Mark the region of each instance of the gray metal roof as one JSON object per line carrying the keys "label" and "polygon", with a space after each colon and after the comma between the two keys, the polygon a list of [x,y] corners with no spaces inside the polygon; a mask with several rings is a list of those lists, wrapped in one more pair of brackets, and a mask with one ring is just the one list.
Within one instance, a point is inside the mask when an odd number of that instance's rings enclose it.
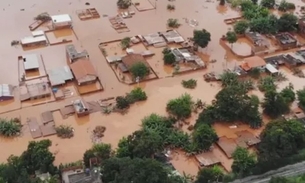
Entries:
{"label": "gray metal roof", "polygon": [[7,84],[0,84],[0,97],[13,97],[13,87],[11,85]]}
{"label": "gray metal roof", "polygon": [[60,85],[65,83],[66,81],[74,79],[71,71],[69,67],[67,66],[63,66],[65,67],[56,68],[48,71],[48,74],[51,85],[52,86]]}
{"label": "gray metal roof", "polygon": [[36,54],[27,54],[29,55],[24,55],[22,56],[24,67],[25,70],[38,69],[39,67],[39,56]]}

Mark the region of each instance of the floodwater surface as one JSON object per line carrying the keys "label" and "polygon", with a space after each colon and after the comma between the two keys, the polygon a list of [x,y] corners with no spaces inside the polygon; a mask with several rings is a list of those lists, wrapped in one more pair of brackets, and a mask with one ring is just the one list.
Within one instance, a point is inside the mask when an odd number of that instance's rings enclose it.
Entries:
{"label": "floodwater surface", "polygon": [[[79,39],[72,42],[81,49],[86,49],[104,87],[104,91],[84,96],[84,100],[94,100],[123,95],[134,87],[123,84],[117,80],[115,75],[97,46],[102,42],[121,39],[130,36],[149,34],[166,30],[166,23],[169,18],[177,18],[182,26],[177,30],[185,39],[192,36],[194,29],[207,29],[211,34],[211,41],[206,49],[201,50],[206,58],[218,60],[209,69],[213,71],[221,71],[226,68],[236,65],[235,58],[219,45],[219,39],[229,30],[230,26],[224,24],[224,19],[237,16],[238,12],[232,10],[228,7],[220,8],[217,1],[190,0],[192,1],[178,0],[171,2],[175,7],[175,11],[169,12],[166,7],[169,1],[156,1],[157,9],[143,12],[138,12],[131,18],[125,20],[130,32],[118,34],[111,26],[107,17],[85,21],[80,21],[75,12],[81,9],[90,8],[84,4],[89,1],[91,8],[96,8],[100,15],[114,16],[117,12],[116,1],[110,0],[102,0],[98,1],[88,0],[84,1],[56,0],[49,1],[33,0],[22,1],[18,0],[2,0],[0,4],[0,24],[6,26],[1,31],[3,36],[0,45],[0,83],[6,83],[18,86],[18,56],[30,53],[37,53],[42,54],[46,70],[67,65],[65,50],[65,45],[48,46],[44,48],[27,51],[23,51],[20,47],[10,47],[11,40],[18,40],[31,34],[28,27],[33,21],[33,17],[43,12],[47,12],[51,15],[64,14],[70,14],[73,20],[73,29]],[[198,99],[210,103],[220,88],[217,84],[211,84],[204,82],[202,75],[207,71],[197,71],[193,73],[139,84],[147,93],[149,99],[145,102],[132,105],[128,113],[124,115],[114,113],[109,115],[105,115],[98,112],[83,118],[79,118],[72,116],[64,120],[58,112],[53,113],[56,125],[65,124],[71,125],[75,130],[74,138],[62,140],[55,136],[48,137],[53,143],[51,150],[56,155],[55,164],[66,163],[82,159],[84,151],[92,146],[91,133],[95,126],[100,125],[107,127],[102,142],[109,143],[115,148],[122,137],[130,134],[140,128],[142,118],[152,113],[166,115],[165,107],[168,100],[175,98],[185,93],[191,94],[195,100]],[[21,105],[16,105],[14,111],[1,114],[0,117],[20,117],[25,125],[27,117],[36,117],[39,121],[41,112],[49,110],[56,110],[69,104],[80,96],[72,96],[64,100],[36,106],[29,106],[19,109]],[[31,139],[29,129],[25,128],[22,137],[11,139],[0,138],[0,143],[3,150],[0,156],[0,162],[5,162],[10,154],[20,155]],[[197,88],[193,90],[183,89],[180,81],[193,78],[198,81]],[[178,167],[187,166],[183,156],[173,163]],[[193,27],[185,23],[185,19],[194,19],[198,21],[198,26]],[[165,76],[171,72],[166,68],[155,66],[161,70],[155,70]],[[1,111],[13,110],[11,105],[0,105]],[[226,134],[228,127],[216,127],[217,132]],[[187,173],[196,174],[197,168],[193,164]],[[114,46],[109,52],[119,52]],[[162,64],[162,60],[158,60],[154,63]],[[181,173],[185,169],[177,168]],[[191,123],[196,122],[193,117]],[[230,60],[229,64],[226,59]]]}

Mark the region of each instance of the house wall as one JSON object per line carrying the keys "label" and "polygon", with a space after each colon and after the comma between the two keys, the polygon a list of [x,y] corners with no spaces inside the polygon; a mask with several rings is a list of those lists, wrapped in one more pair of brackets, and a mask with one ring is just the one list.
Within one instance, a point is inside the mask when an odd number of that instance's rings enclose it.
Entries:
{"label": "house wall", "polygon": [[53,21],[53,29],[69,28],[72,26],[72,22],[68,22],[54,23]]}
{"label": "house wall", "polygon": [[92,75],[88,75],[80,79],[78,79],[78,85],[81,85],[93,83],[97,80],[97,77]]}

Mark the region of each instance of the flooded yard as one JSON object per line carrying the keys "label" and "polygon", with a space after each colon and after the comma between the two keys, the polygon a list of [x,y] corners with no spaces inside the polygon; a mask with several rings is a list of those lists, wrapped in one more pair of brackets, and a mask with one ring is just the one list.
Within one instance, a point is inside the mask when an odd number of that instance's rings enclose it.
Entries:
{"label": "flooded yard", "polygon": [[[72,39],[72,44],[87,50],[103,86],[103,91],[82,96],[83,100],[93,101],[123,95],[138,85],[127,85],[120,82],[106,60],[98,46],[102,42],[121,39],[137,35],[144,35],[165,30],[167,19],[176,17],[181,25],[178,32],[185,38],[192,37],[194,29],[207,29],[211,34],[211,41],[207,47],[201,50],[200,56],[206,63],[213,59],[218,61],[208,66],[208,71],[222,72],[225,68],[233,68],[238,63],[238,59],[219,44],[219,40],[232,26],[224,24],[224,19],[238,16],[239,12],[234,11],[229,7],[219,7],[219,1],[207,1],[195,0],[191,1],[179,0],[171,2],[175,7],[175,11],[169,12],[166,8],[168,1],[155,1],[157,6],[154,10],[142,12],[137,11],[133,17],[124,20],[131,31],[119,34],[112,28],[107,16],[112,16],[117,14],[116,2],[103,0],[99,1],[87,0],[102,15],[100,19],[81,21],[75,11],[87,8],[84,1],[72,1],[62,0],[44,1],[34,0],[22,1],[12,0],[9,2],[0,0],[0,6],[2,7],[0,23],[7,26],[2,32],[4,36],[0,45],[0,62],[3,66],[0,70],[0,83],[6,83],[19,86],[19,70],[17,60],[18,56],[31,53],[42,55],[46,70],[67,65],[65,45],[58,45],[34,49],[23,49],[18,46],[10,48],[10,42],[30,33],[28,26],[33,23],[33,18],[43,10],[47,10],[50,15],[63,14],[70,14],[73,21],[73,28],[79,40]],[[82,159],[84,151],[92,146],[92,136],[91,132],[98,124],[106,127],[105,135],[102,139],[102,143],[110,143],[114,149],[121,138],[130,134],[140,128],[141,119],[152,113],[166,115],[165,107],[168,100],[175,98],[185,93],[189,93],[194,100],[199,99],[209,104],[221,87],[217,84],[204,82],[203,75],[207,71],[203,70],[183,75],[172,77],[173,68],[169,66],[163,66],[162,48],[148,47],[155,55],[146,60],[162,79],[138,84],[148,94],[148,101],[134,104],[125,115],[114,113],[107,115],[97,112],[81,118],[73,115],[64,120],[58,110],[64,106],[71,105],[72,101],[81,98],[76,94],[77,87],[69,84],[58,88],[69,90],[65,99],[57,101],[48,101],[49,98],[30,101],[23,104],[18,103],[19,88],[14,101],[0,103],[0,117],[4,118],[21,117],[21,121],[25,126],[27,118],[34,117],[41,121],[41,113],[47,111],[53,111],[54,120],[56,125],[64,124],[71,125],[75,131],[74,137],[70,139],[61,139],[56,136],[47,137],[52,141],[51,151],[56,155],[55,163],[57,165]],[[20,155],[27,145],[29,141],[33,140],[30,134],[29,129],[25,127],[22,136],[12,139],[0,138],[1,146],[3,150],[0,156],[0,162],[4,162],[11,154]],[[194,158],[187,158],[183,152],[173,153],[172,162],[181,174],[185,172],[195,176],[199,167]],[[234,129],[229,128],[227,124],[215,124],[214,128],[219,136],[225,135],[229,137],[236,138],[235,132],[246,129],[258,136],[260,130],[251,130],[243,125],[239,125]],[[119,41],[102,45],[108,56],[125,54]],[[232,160],[227,159],[223,152],[215,144],[213,150],[225,169],[229,171]],[[232,46],[236,51],[246,55],[249,51],[249,44],[242,40]],[[197,88],[193,90],[184,89],[181,85],[181,80],[197,79]],[[52,39],[61,40],[74,35],[69,31],[57,31],[52,34]],[[304,81],[286,72],[288,78],[294,85],[296,89],[301,89]],[[146,51],[144,45],[138,44],[131,47],[137,52]],[[198,26],[192,26],[185,22],[186,18],[198,21]],[[144,0],[140,0],[140,6],[145,8],[151,6]],[[194,113],[189,123],[194,124],[197,117]],[[7,17],[14,17],[13,21],[7,21]],[[280,88],[286,86],[290,81],[286,81]]]}

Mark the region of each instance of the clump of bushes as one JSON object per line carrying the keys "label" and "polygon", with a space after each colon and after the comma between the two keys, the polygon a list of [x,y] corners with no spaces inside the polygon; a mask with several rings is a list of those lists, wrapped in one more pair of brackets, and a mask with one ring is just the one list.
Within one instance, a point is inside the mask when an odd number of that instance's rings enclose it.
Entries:
{"label": "clump of bushes", "polygon": [[121,9],[125,9],[129,8],[129,5],[130,7],[132,3],[131,0],[118,0],[117,2],[117,6]]}
{"label": "clump of bushes", "polygon": [[191,116],[193,105],[194,103],[191,96],[189,94],[185,94],[175,99],[170,100],[167,104],[166,109],[169,114],[177,118],[178,119],[185,119]]}
{"label": "clump of bushes", "polygon": [[57,136],[61,138],[70,138],[74,136],[74,131],[72,127],[67,125],[61,125],[55,128],[55,129],[57,133]]}
{"label": "clump of bushes", "polygon": [[10,119],[0,119],[0,135],[7,137],[19,136],[18,135],[20,134],[22,127],[21,123],[20,125],[20,120],[17,118],[14,118]]}
{"label": "clump of bushes", "polygon": [[121,110],[130,108],[129,107],[131,103],[132,104],[138,101],[143,101],[147,99],[147,96],[145,92],[140,88],[138,87],[134,89],[131,92],[126,94],[126,96],[118,96],[116,99],[116,107]]}
{"label": "clump of bushes", "polygon": [[168,10],[175,10],[175,5],[168,4],[167,7]]}
{"label": "clump of bushes", "polygon": [[125,49],[129,47],[130,45],[131,40],[130,37],[126,37],[121,40],[121,45],[122,49]]}
{"label": "clump of bushes", "polygon": [[278,8],[279,11],[281,11],[285,12],[290,10],[294,10],[296,8],[295,5],[295,4],[288,2],[284,0],[282,0]]}
{"label": "clump of bushes", "polygon": [[191,79],[187,80],[183,80],[182,83],[182,84],[184,88],[193,89],[197,86],[197,80]]}
{"label": "clump of bushes", "polygon": [[178,19],[176,19],[170,18],[169,20],[168,18],[167,25],[168,27],[173,28],[177,28],[181,25],[178,21]]}
{"label": "clump of bushes", "polygon": [[51,20],[51,16],[46,12],[42,13],[38,15],[34,18],[34,20],[39,21],[50,21]]}
{"label": "clump of bushes", "polygon": [[271,90],[276,90],[277,86],[276,86],[274,78],[270,76],[268,76],[260,78],[258,82],[258,86],[259,90],[263,92]]}

